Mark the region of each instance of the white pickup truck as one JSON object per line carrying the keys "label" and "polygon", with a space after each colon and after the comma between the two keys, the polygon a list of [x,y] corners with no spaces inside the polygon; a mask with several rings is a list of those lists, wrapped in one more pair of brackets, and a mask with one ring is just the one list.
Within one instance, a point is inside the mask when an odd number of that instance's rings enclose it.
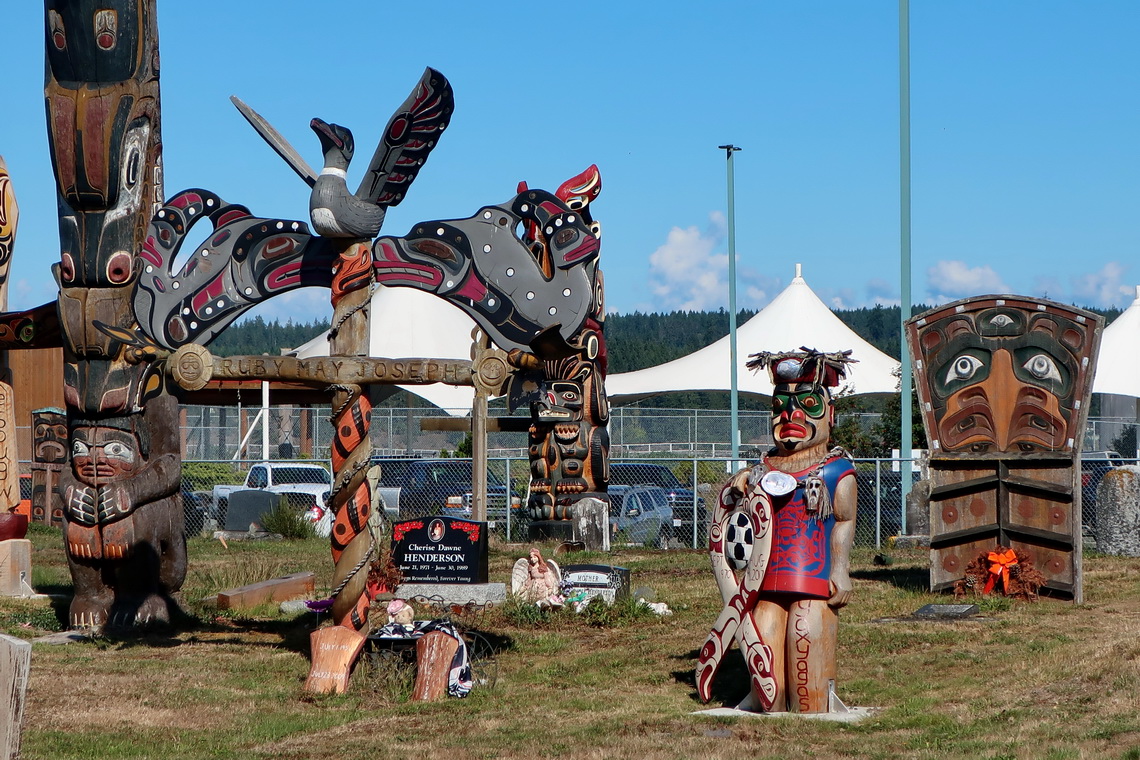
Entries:
{"label": "white pickup truck", "polygon": [[256,464],[251,467],[243,485],[218,485],[213,488],[213,513],[215,518],[224,521],[230,496],[233,492],[250,489],[265,490],[275,493],[285,494],[290,504],[294,505],[303,512],[316,505],[324,509],[331,486],[331,476],[327,468],[319,464],[291,462],[271,462]]}

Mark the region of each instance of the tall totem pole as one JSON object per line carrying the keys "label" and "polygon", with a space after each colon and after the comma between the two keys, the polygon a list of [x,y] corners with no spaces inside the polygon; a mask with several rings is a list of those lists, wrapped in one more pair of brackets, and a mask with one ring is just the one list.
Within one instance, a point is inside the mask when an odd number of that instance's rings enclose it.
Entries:
{"label": "tall totem pole", "polygon": [[61,474],[66,552],[76,590],[69,614],[72,626],[94,628],[170,621],[173,603],[170,595],[181,587],[186,571],[186,550],[178,495],[180,472],[177,407],[153,364],[140,361],[139,351],[111,335],[134,328],[131,301],[149,218],[162,204],[159,68],[155,0],[46,0],[47,80],[45,90],[49,137],[58,195],[61,257],[54,270],[60,289],[58,306],[63,335],[65,396],[72,465]]}

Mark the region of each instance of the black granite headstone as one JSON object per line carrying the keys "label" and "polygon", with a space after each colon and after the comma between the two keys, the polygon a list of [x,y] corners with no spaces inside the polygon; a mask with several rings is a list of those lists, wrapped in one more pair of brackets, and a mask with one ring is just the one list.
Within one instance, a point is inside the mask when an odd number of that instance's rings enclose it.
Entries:
{"label": "black granite headstone", "polygon": [[488,565],[487,523],[438,516],[414,519],[393,523],[392,560],[403,575],[403,583],[486,583],[488,578]]}
{"label": "black granite headstone", "polygon": [[944,619],[959,619],[975,616],[979,611],[978,606],[973,604],[929,604],[920,608],[913,613],[914,617],[921,618]]}
{"label": "black granite headstone", "polygon": [[252,489],[232,492],[229,497],[224,529],[228,531],[235,531],[262,530],[261,524],[263,515],[273,510],[279,503],[280,495],[269,491]]}
{"label": "black granite headstone", "polygon": [[575,591],[582,590],[586,592],[588,597],[603,596],[609,603],[630,597],[630,572],[627,568],[604,565],[584,564],[564,565],[561,569],[563,584],[568,585],[571,596]]}

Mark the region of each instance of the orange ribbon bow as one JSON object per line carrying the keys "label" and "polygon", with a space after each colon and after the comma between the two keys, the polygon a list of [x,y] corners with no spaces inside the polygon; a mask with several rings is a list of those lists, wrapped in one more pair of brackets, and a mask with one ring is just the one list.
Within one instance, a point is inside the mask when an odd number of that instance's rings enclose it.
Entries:
{"label": "orange ribbon bow", "polygon": [[990,593],[999,577],[1002,581],[1002,593],[1008,593],[1008,585],[1011,567],[1018,564],[1015,553],[1012,549],[1008,549],[1003,552],[992,551],[988,553],[987,559],[991,564],[989,570],[989,574],[983,593]]}

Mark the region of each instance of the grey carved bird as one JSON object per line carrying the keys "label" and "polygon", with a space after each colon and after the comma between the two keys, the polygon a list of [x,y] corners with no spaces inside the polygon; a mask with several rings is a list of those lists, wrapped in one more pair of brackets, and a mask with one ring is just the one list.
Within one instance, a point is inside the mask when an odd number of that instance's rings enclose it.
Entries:
{"label": "grey carved bird", "polygon": [[350,130],[339,125],[327,123],[315,117],[309,124],[320,140],[324,154],[324,165],[312,189],[310,199],[310,214],[314,229],[323,237],[371,239],[378,234],[386,212],[381,206],[352,194],[346,186],[346,173],[354,153],[354,140]]}

